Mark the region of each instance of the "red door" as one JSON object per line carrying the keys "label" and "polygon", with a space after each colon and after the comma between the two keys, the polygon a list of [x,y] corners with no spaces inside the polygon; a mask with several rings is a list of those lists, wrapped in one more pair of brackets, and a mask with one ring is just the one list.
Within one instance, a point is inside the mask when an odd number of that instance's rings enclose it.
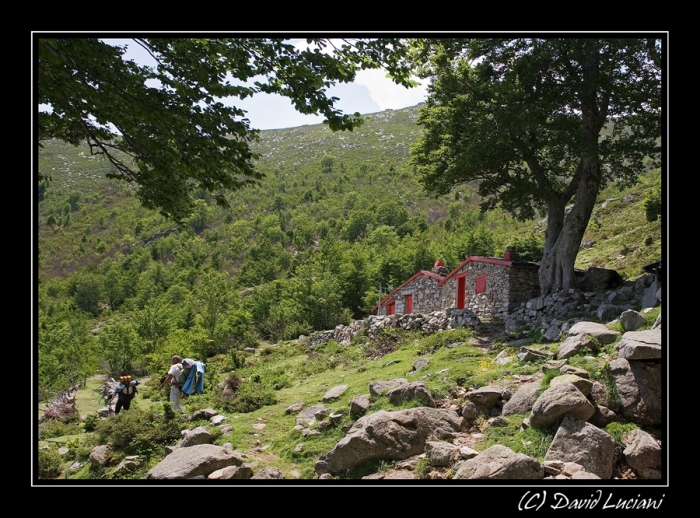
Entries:
{"label": "red door", "polygon": [[465,305],[466,281],[466,275],[457,277],[456,309],[464,309]]}
{"label": "red door", "polygon": [[395,314],[395,306],[396,302],[394,300],[387,305],[387,315],[391,315]]}
{"label": "red door", "polygon": [[411,314],[413,310],[412,303],[412,295],[406,295],[405,300],[405,309],[404,313],[407,314]]}

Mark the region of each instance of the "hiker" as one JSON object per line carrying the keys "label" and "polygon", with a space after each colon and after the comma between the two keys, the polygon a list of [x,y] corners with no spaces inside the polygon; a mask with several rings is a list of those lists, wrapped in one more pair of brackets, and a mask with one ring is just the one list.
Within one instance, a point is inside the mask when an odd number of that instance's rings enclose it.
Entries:
{"label": "hiker", "polygon": [[183,369],[182,370],[181,358],[177,355],[173,355],[171,359],[172,364],[165,379],[160,384],[159,389],[162,389],[165,384],[170,384],[170,397],[169,399],[172,404],[172,409],[182,414],[181,403],[181,393],[178,379]]}
{"label": "hiker", "polygon": [[137,386],[140,383],[136,380],[132,380],[131,375],[122,374],[120,377],[120,383],[115,387],[114,391],[117,398],[115,409],[115,414],[118,414],[122,408],[125,410],[129,410],[132,399],[136,396],[138,391]]}

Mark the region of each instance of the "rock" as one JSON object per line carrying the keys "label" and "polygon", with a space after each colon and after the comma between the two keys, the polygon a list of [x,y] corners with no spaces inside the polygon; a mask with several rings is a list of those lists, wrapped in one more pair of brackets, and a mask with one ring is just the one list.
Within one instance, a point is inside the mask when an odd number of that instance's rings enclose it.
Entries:
{"label": "rock", "polygon": [[168,479],[187,479],[199,476],[206,477],[217,470],[232,466],[243,466],[243,458],[241,454],[212,444],[201,444],[185,448],[178,448],[167,456],[146,474],[147,479],[163,480]]}
{"label": "rock", "polygon": [[343,385],[339,385],[334,387],[327,391],[323,398],[323,401],[332,401],[338,398],[347,390],[348,386],[347,384]]}
{"label": "rock", "polygon": [[594,340],[589,335],[583,334],[576,334],[578,335],[569,336],[559,346],[557,352],[557,359],[566,359],[579,354],[586,350],[590,350],[597,353],[598,348]]}
{"label": "rock", "polygon": [[568,416],[563,419],[545,456],[545,460],[557,460],[577,463],[584,467],[587,471],[596,475],[602,479],[611,479],[615,457],[615,440],[610,434],[593,425],[575,417]]}
{"label": "rock", "polygon": [[660,425],[662,421],[661,380],[661,364],[650,361],[629,361],[623,358],[619,358],[610,362],[610,373],[614,380],[618,391],[622,399],[621,412],[625,419],[641,426],[650,425]]}
{"label": "rock", "polygon": [[367,395],[361,394],[352,399],[350,403],[350,409],[349,411],[351,416],[358,417],[364,415],[369,409],[371,404]]}
{"label": "rock", "polygon": [[604,291],[617,288],[623,284],[623,279],[617,271],[603,268],[591,267],[585,273],[582,279],[577,284],[577,288],[582,291]]}
{"label": "rock", "polygon": [[635,429],[628,433],[623,439],[625,446],[623,453],[628,464],[635,470],[640,471],[650,468],[654,469],[660,467],[661,463],[661,448],[653,437],[648,433],[640,429]]}
{"label": "rock", "polygon": [[423,368],[427,366],[429,364],[429,360],[428,359],[424,357],[420,357],[413,363],[412,367],[412,371],[415,372],[419,371]]}
{"label": "rock", "polygon": [[537,361],[537,360],[549,358],[550,355],[541,351],[525,347],[521,347],[517,355],[518,360],[522,362],[527,361]]}
{"label": "rock", "polygon": [[485,386],[469,392],[464,396],[469,400],[488,411],[490,411],[502,397],[503,390],[500,386],[491,385]]}
{"label": "rock", "polygon": [[418,400],[425,406],[433,408],[437,406],[433,397],[426,385],[422,382],[415,382],[407,384],[402,384],[386,393],[391,403],[395,405],[399,405],[405,401]]}
{"label": "rock", "polygon": [[303,401],[299,401],[288,407],[285,411],[286,414],[295,414],[299,412],[304,408],[305,402]]}
{"label": "rock", "polygon": [[256,475],[251,478],[254,479],[285,479],[285,477],[279,469],[275,467],[269,467],[269,466],[261,469]]}
{"label": "rock", "polygon": [[111,458],[111,448],[107,445],[100,445],[93,448],[89,456],[90,462],[93,467],[104,467],[110,462]]}
{"label": "rock", "polygon": [[186,432],[180,443],[180,447],[190,447],[195,445],[208,444],[212,444],[217,437],[205,427],[201,426]]}
{"label": "rock", "polygon": [[360,418],[351,428],[346,436],[329,452],[321,456],[315,467],[317,474],[331,473],[337,474],[359,466],[372,459],[393,460],[402,460],[424,452],[427,437],[438,440],[450,437],[459,432],[459,423],[457,415],[449,410],[426,407],[418,407],[405,410],[391,412],[381,411]]}
{"label": "rock", "polygon": [[251,468],[247,466],[229,466],[213,472],[206,478],[210,480],[234,480],[249,479],[253,477],[253,472]]}
{"label": "rock", "polygon": [[429,464],[432,466],[441,467],[447,467],[452,465],[460,456],[460,451],[458,447],[450,443],[439,441],[427,441],[425,447],[425,452],[429,460]]}
{"label": "rock", "polygon": [[384,381],[376,381],[370,382],[369,387],[369,391],[372,396],[381,396],[386,392],[400,385],[409,383],[407,379],[403,378],[397,378],[392,380]]}
{"label": "rock", "polygon": [[644,331],[631,331],[625,333],[619,343],[615,345],[619,357],[629,360],[652,360],[661,359],[662,355],[661,348],[661,329],[657,328]]}
{"label": "rock", "polygon": [[552,385],[540,395],[533,406],[530,417],[530,425],[534,428],[545,428],[553,424],[567,415],[571,415],[586,421],[594,414],[595,409],[583,393],[579,390],[570,382],[563,382],[558,384]]}
{"label": "rock", "polygon": [[458,479],[544,479],[544,470],[542,464],[534,458],[518,453],[502,445],[494,445],[471,459],[459,462],[455,466],[457,470],[453,478]]}
{"label": "rock", "polygon": [[575,367],[570,365],[565,365],[561,367],[560,372],[563,374],[572,374],[580,377],[585,379],[589,379],[590,375],[588,371],[582,368]]}
{"label": "rock", "polygon": [[580,390],[584,396],[589,396],[591,393],[593,382],[589,379],[583,378],[573,374],[565,374],[553,378],[550,382],[550,387],[559,383],[566,382],[570,382]]}
{"label": "rock", "polygon": [[608,328],[603,324],[593,322],[583,321],[576,324],[568,331],[568,335],[571,336],[582,334],[590,335],[598,341],[602,345],[608,344],[614,342],[620,335],[619,331],[615,331]]}
{"label": "rock", "polygon": [[228,418],[225,416],[219,415],[215,415],[217,416],[212,416],[209,420],[211,424],[215,425],[219,425]]}
{"label": "rock", "polygon": [[296,417],[296,423],[301,425],[312,426],[316,422],[317,418],[317,413],[325,410],[325,406],[323,404],[319,404],[307,408],[298,413]]}
{"label": "rock", "polygon": [[654,281],[647,289],[643,295],[641,304],[642,308],[650,308],[658,306],[660,303],[660,291],[661,287],[658,282]]}
{"label": "rock", "polygon": [[525,413],[530,411],[536,399],[536,392],[540,385],[540,382],[530,382],[520,386],[510,399],[505,403],[502,409],[502,415],[507,415]]}
{"label": "rock", "polygon": [[635,331],[641,327],[647,324],[647,322],[644,316],[638,312],[634,310],[628,310],[623,312],[620,316],[620,321],[622,326],[625,331]]}

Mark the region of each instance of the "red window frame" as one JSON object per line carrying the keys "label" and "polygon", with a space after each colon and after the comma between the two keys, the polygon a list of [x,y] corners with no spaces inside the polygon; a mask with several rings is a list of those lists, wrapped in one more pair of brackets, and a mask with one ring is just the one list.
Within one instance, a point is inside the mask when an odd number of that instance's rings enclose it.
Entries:
{"label": "red window frame", "polygon": [[475,293],[477,294],[482,293],[486,291],[486,282],[487,274],[482,274],[484,275],[480,275],[475,278]]}

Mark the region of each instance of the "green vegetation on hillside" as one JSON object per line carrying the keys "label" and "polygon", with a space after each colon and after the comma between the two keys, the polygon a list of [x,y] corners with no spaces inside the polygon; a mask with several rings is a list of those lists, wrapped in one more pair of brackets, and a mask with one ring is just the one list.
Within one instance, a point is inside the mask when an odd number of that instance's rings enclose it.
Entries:
{"label": "green vegetation on hillside", "polygon": [[[501,255],[507,246],[516,246],[526,259],[536,260],[541,255],[544,227],[539,220],[520,223],[499,210],[481,212],[474,186],[464,185],[437,199],[420,189],[416,173],[408,163],[410,143],[418,137],[417,107],[372,114],[362,127],[351,133],[332,133],[323,124],[262,132],[257,151],[262,156],[258,167],[266,175],[259,186],[230,195],[230,209],[221,208],[204,191],[199,193],[196,212],[180,226],[139,205],[130,192],[104,177],[110,164],[69,145],[51,140],[39,155],[39,167],[54,178],[41,193],[38,209],[39,377],[40,391],[61,389],[106,367],[112,375],[124,368],[138,375],[164,368],[171,353],[208,357],[327,329],[367,316],[379,300],[379,291],[397,286],[421,269],[430,269],[439,258],[451,269],[469,255]],[[634,187],[611,184],[601,194],[585,239],[594,243],[580,251],[577,267],[613,267],[630,280],[642,275],[642,266],[661,257],[661,219],[646,221],[643,193],[659,174],[653,169]],[[602,201],[616,198],[602,209]]]}

